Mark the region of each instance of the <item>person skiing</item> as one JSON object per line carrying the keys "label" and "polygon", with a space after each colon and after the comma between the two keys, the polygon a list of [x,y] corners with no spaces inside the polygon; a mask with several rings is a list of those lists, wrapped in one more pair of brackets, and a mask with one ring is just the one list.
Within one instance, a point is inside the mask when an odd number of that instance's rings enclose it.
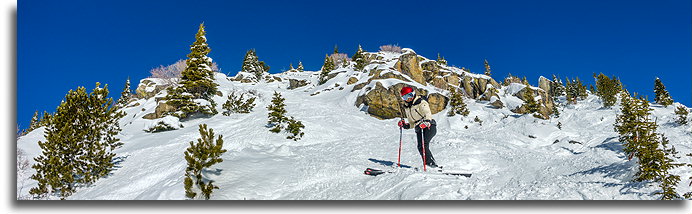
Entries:
{"label": "person skiing", "polygon": [[[432,118],[432,114],[427,99],[422,96],[415,94],[413,88],[409,87],[403,87],[399,93],[404,101],[404,109],[403,116],[407,118],[408,123],[402,118],[398,123],[399,128],[409,129],[413,126],[416,133],[419,153],[424,160],[425,164],[432,168],[437,168],[438,166],[436,163],[430,150],[429,144],[434,136],[436,135],[436,121]],[[424,149],[425,155],[423,152]]]}

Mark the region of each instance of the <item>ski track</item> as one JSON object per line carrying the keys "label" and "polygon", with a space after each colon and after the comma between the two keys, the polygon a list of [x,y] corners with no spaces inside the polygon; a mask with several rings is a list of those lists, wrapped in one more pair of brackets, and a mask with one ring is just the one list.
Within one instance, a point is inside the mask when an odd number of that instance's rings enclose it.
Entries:
{"label": "ski track", "polygon": [[[601,199],[655,199],[656,185],[630,182],[636,165],[626,160],[612,126],[618,107],[600,110],[600,102],[593,96],[577,105],[564,108],[560,118],[545,120],[515,114],[506,109],[491,109],[485,104],[467,100],[471,114],[467,117],[446,117],[446,111],[434,115],[438,123],[438,133],[429,146],[437,161],[444,169],[474,173],[471,178],[402,170],[397,173],[388,173],[373,177],[362,174],[366,167],[392,169],[367,160],[368,158],[396,162],[399,145],[399,130],[396,124],[397,119],[379,120],[369,116],[353,105],[356,93],[349,92],[353,86],[343,84],[351,73],[347,72],[321,86],[307,86],[292,90],[286,90],[287,84],[278,82],[255,85],[224,81],[225,75],[217,73],[217,81],[225,97],[216,99],[219,110],[230,90],[256,90],[261,94],[252,113],[227,116],[219,114],[209,118],[198,118],[184,121],[184,129],[151,134],[141,131],[148,122],[140,117],[156,108],[153,98],[142,102],[142,106],[126,109],[128,115],[120,121],[124,131],[118,136],[125,145],[115,151],[122,160],[112,174],[82,189],[67,199],[124,200],[185,200],[183,184],[185,163],[183,154],[189,143],[199,137],[198,124],[206,123],[218,135],[223,135],[225,153],[222,161],[204,174],[219,187],[212,195],[213,200],[273,200],[278,199],[333,200],[509,200],[564,199],[588,200]],[[285,101],[288,115],[303,121],[305,136],[299,141],[286,140],[287,133],[273,134],[266,129],[267,107],[275,90],[281,91]],[[660,124],[659,132],[664,132],[682,155],[692,152],[689,128],[666,123],[675,119],[671,116],[673,108],[654,107]],[[411,130],[404,130],[401,163],[421,168],[421,158],[416,150],[415,133]],[[19,139],[18,146],[32,158],[41,153],[35,142],[43,139],[41,128]],[[26,176],[18,176],[17,187],[24,196],[37,183]],[[690,169],[682,167],[673,171],[682,177],[679,189],[684,189],[689,182]],[[344,89],[323,90],[332,87],[335,81],[340,81]],[[483,120],[482,126],[472,120],[476,115]],[[555,126],[559,120],[563,125],[562,131]],[[309,96],[317,91],[322,91],[319,95]],[[580,143],[569,143],[570,139]]]}

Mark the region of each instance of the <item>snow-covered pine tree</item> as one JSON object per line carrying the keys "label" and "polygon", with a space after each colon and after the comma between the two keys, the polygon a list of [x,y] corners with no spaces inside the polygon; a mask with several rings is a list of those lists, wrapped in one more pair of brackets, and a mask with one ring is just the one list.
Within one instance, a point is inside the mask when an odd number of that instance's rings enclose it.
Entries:
{"label": "snow-covered pine tree", "polygon": [[687,116],[689,113],[689,112],[685,106],[681,105],[679,106],[678,106],[674,112],[678,117],[676,121],[679,125],[686,125],[687,123]]}
{"label": "snow-covered pine tree", "polygon": [[181,74],[180,87],[172,87],[167,89],[168,93],[165,99],[167,104],[174,106],[178,111],[171,114],[182,119],[186,118],[193,114],[198,113],[209,115],[214,115],[218,113],[215,108],[216,105],[212,98],[217,92],[217,88],[218,84],[214,83],[214,75],[215,71],[212,68],[212,59],[206,55],[212,50],[208,46],[206,38],[206,34],[204,24],[200,24],[199,29],[196,35],[196,41],[190,46],[191,53],[187,55],[188,59],[186,61],[187,66]]}
{"label": "snow-covered pine tree", "polygon": [[291,136],[287,136],[287,139],[291,139],[295,141],[300,140],[304,135],[304,133],[300,130],[305,127],[302,123],[301,121],[297,121],[294,117],[290,117],[287,122],[288,123],[286,128],[285,130],[289,133],[293,135]]}
{"label": "snow-covered pine tree", "polygon": [[638,161],[639,169],[635,176],[634,182],[653,180],[659,178],[661,166],[662,156],[665,156],[664,152],[659,148],[659,140],[656,131],[657,126],[655,122],[651,121],[649,117],[652,110],[649,106],[649,102],[644,99],[631,97],[628,91],[624,89],[621,95],[622,100],[621,113],[616,118],[615,129],[619,134],[619,141],[623,143],[623,150],[628,156],[630,160],[635,156]]}
{"label": "snow-covered pine tree", "polygon": [[243,98],[246,93],[242,93],[238,98],[235,94],[235,90],[230,94],[229,94],[227,102],[223,104],[222,108],[224,109],[223,115],[228,116],[233,113],[250,113],[253,109],[255,105],[254,102],[256,98],[257,97],[251,97],[246,100]]}
{"label": "snow-covered pine tree", "polygon": [[38,198],[55,194],[63,199],[74,193],[78,185],[88,185],[109,173],[114,165],[113,158],[116,154],[111,152],[123,144],[115,137],[120,131],[118,120],[125,115],[112,106],[113,98],[107,98],[108,94],[107,84],[103,89],[98,82],[91,93],[87,95],[85,87],[80,87],[76,90],[70,90],[65,98],[57,108],[55,114],[48,122],[46,133],[46,142],[38,141],[42,153],[34,159],[36,163],[31,167],[37,170],[31,178],[38,182],[38,186],[30,190],[30,194]]}
{"label": "snow-covered pine tree", "polygon": [[485,73],[483,73],[487,76],[491,76],[491,71],[489,63],[488,62],[486,58],[484,61],[485,71]]}
{"label": "snow-covered pine tree", "polygon": [[51,119],[52,115],[52,114],[47,113],[49,112],[44,111],[42,118],[39,121],[39,126],[47,126],[49,123]]}
{"label": "snow-covered pine tree", "polygon": [[554,75],[553,74],[553,79],[550,83],[550,89],[549,94],[553,99],[554,105],[556,106],[560,104],[559,99],[560,96],[564,96],[565,94],[565,87],[559,78]]}
{"label": "snow-covered pine tree", "polygon": [[285,115],[287,113],[284,102],[285,100],[280,93],[275,91],[271,102],[273,103],[267,106],[268,111],[268,125],[274,127],[270,131],[275,133],[279,133],[283,128],[288,119]]}
{"label": "snow-covered pine tree", "polygon": [[358,71],[362,71],[366,65],[365,57],[364,55],[364,51],[361,46],[362,45],[359,45],[357,50],[353,56],[352,55],[352,60],[356,63],[355,68]]}
{"label": "snow-covered pine tree", "polygon": [[298,71],[303,72],[304,71],[304,67],[301,61],[300,60],[297,68]]}
{"label": "snow-covered pine tree", "polygon": [[540,105],[535,101],[534,92],[530,87],[526,87],[526,91],[524,92],[523,97],[525,101],[525,103],[524,105],[526,109],[526,113],[533,114],[536,116],[534,113],[538,112],[540,109]]}
{"label": "snow-covered pine tree", "polygon": [[663,196],[662,197],[661,200],[670,200],[681,199],[680,195],[676,192],[676,188],[680,180],[680,176],[676,175],[670,173],[670,170],[684,165],[679,163],[674,163],[674,158],[680,158],[676,156],[678,154],[674,147],[668,147],[669,142],[667,138],[659,133],[659,138],[662,148],[662,152],[658,151],[654,154],[659,166],[658,169],[658,177],[656,180],[660,181],[659,187],[661,188],[661,192],[655,193]]}
{"label": "snow-covered pine tree", "polygon": [[117,107],[122,108],[126,106],[130,101],[132,97],[131,95],[130,82],[130,78],[128,77],[126,81],[126,83],[122,92],[121,91],[121,96],[118,100],[116,106],[119,106]]}
{"label": "snow-covered pine tree", "polygon": [[450,98],[449,102],[450,108],[448,112],[447,116],[451,117],[457,114],[464,116],[468,116],[469,112],[470,113],[464,101],[463,96],[461,93],[457,93],[456,89],[454,87],[450,88]]}
{"label": "snow-covered pine tree", "polygon": [[332,59],[329,55],[325,55],[325,60],[320,73],[319,78],[319,85],[320,85],[324,84],[327,80],[328,76],[329,73],[336,68],[336,66],[333,61]]}
{"label": "snow-covered pine tree", "polygon": [[655,101],[656,103],[664,106],[665,107],[672,104],[673,100],[663,84],[659,78],[657,77],[655,80],[654,92],[655,94]]}
{"label": "snow-covered pine tree", "polygon": [[27,133],[32,131],[41,126],[39,122],[38,114],[38,110],[37,112],[36,110],[30,122],[29,128],[25,131]]}
{"label": "snow-covered pine tree", "polygon": [[207,169],[217,163],[223,162],[223,160],[219,157],[228,150],[223,149],[223,138],[220,134],[215,142],[214,140],[215,134],[213,129],[208,129],[206,124],[201,124],[199,127],[199,131],[201,136],[196,143],[192,141],[189,142],[190,145],[184,153],[188,165],[185,172],[185,177],[184,184],[186,196],[189,199],[194,199],[198,196],[202,196],[205,200],[209,200],[213,190],[219,188],[213,184],[213,181],[206,178],[203,173],[205,169]]}
{"label": "snow-covered pine tree", "polygon": [[598,75],[594,75],[597,91],[596,89],[596,94],[602,99],[603,103],[603,107],[608,108],[614,105],[617,101],[617,95],[622,89],[622,85],[617,77],[614,76],[610,78],[602,73]]}
{"label": "snow-covered pine tree", "polygon": [[271,68],[263,62],[265,61],[259,61],[257,54],[256,56],[256,51],[253,49],[251,49],[246,52],[241,69],[241,72],[246,72],[254,74],[257,82],[258,80],[258,83],[269,70]]}
{"label": "snow-covered pine tree", "polygon": [[438,56],[436,62],[441,65],[447,65],[448,62],[447,62],[445,58],[440,55],[440,53],[438,53]]}

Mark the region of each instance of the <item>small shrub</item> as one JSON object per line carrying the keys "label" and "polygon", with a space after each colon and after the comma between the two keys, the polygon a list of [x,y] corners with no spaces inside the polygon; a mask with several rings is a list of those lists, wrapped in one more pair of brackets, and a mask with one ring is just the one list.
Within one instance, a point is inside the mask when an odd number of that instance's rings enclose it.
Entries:
{"label": "small shrub", "polygon": [[230,94],[229,94],[227,102],[221,107],[224,109],[223,115],[228,116],[233,113],[250,113],[253,109],[255,105],[254,102],[256,98],[255,97],[251,97],[246,100],[244,99],[244,95],[248,94],[246,93],[242,93],[238,98],[235,94],[235,91]]}
{"label": "small shrub", "polygon": [[396,45],[384,45],[379,47],[381,52],[401,53],[403,53],[402,48]]}
{"label": "small shrub", "polygon": [[189,142],[190,146],[184,153],[188,166],[186,169],[184,183],[186,197],[190,199],[194,199],[199,195],[208,200],[213,190],[219,188],[213,184],[213,182],[203,177],[203,172],[208,168],[217,163],[223,162],[223,160],[219,157],[228,150],[223,149],[223,138],[220,134],[215,142],[213,137],[215,137],[213,129],[208,129],[206,124],[201,124],[199,127],[199,131],[201,136],[196,143],[192,141]]}
{"label": "small shrub", "polygon": [[301,137],[303,137],[304,133],[300,130],[305,127],[302,123],[301,121],[296,121],[295,118],[291,117],[288,121],[288,124],[285,130],[286,131],[291,134],[293,135],[291,136],[287,136],[287,139],[292,139],[295,141],[300,140]]}

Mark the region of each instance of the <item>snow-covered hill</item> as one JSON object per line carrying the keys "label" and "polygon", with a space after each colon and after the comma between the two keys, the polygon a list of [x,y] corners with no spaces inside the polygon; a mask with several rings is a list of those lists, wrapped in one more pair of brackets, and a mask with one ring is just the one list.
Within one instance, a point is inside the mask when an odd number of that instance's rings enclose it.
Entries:
{"label": "snow-covered hill", "polygon": [[[433,116],[438,122],[438,133],[429,146],[439,164],[448,169],[474,173],[471,178],[403,170],[399,172],[372,177],[363,174],[363,170],[370,167],[387,169],[386,165],[397,161],[399,134],[397,119],[381,120],[371,116],[354,104],[359,94],[351,91],[355,84],[346,84],[350,76],[361,75],[352,70],[347,70],[320,86],[309,85],[290,90],[287,81],[244,83],[232,81],[224,74],[216,73],[216,81],[223,96],[216,96],[219,111],[230,91],[251,91],[260,95],[253,112],[246,114],[218,115],[184,121],[182,129],[157,133],[143,132],[153,121],[141,117],[153,112],[156,106],[156,97],[138,100],[139,106],[125,108],[127,115],[121,121],[122,132],[119,136],[124,145],[116,150],[118,164],[112,174],[87,187],[82,188],[66,199],[129,200],[149,199],[156,200],[185,199],[183,184],[186,162],[183,154],[189,142],[199,138],[198,124],[206,124],[223,137],[226,152],[222,157],[224,161],[214,166],[219,173],[207,175],[221,188],[213,192],[212,200],[273,199],[501,199],[657,199],[657,184],[631,182],[636,166],[635,161],[627,161],[613,126],[619,106],[603,110],[600,100],[592,95],[577,104],[561,108],[560,117],[544,120],[511,112],[508,108],[493,109],[488,103],[466,99],[471,115],[447,117],[445,110]],[[305,135],[299,142],[285,139],[286,134],[271,133],[265,126],[267,122],[267,109],[274,91],[282,92],[289,115],[303,122]],[[688,163],[692,161],[682,154],[692,153],[692,136],[689,126],[675,125],[674,107],[652,106],[659,125],[658,131],[666,135],[682,156],[678,161]],[[421,167],[413,130],[404,130],[403,135],[402,165]],[[18,139],[18,148],[25,151],[30,161],[41,152],[36,142],[43,140],[44,128],[40,128]],[[28,177],[35,172],[30,169],[17,175],[18,196],[26,196],[36,182]],[[681,194],[689,190],[691,168],[681,167],[672,171],[683,178],[677,188]],[[274,76],[315,80],[317,72],[287,73]],[[505,94],[515,90],[507,87],[499,91],[506,105],[522,101]],[[483,123],[474,122],[477,116]]]}

